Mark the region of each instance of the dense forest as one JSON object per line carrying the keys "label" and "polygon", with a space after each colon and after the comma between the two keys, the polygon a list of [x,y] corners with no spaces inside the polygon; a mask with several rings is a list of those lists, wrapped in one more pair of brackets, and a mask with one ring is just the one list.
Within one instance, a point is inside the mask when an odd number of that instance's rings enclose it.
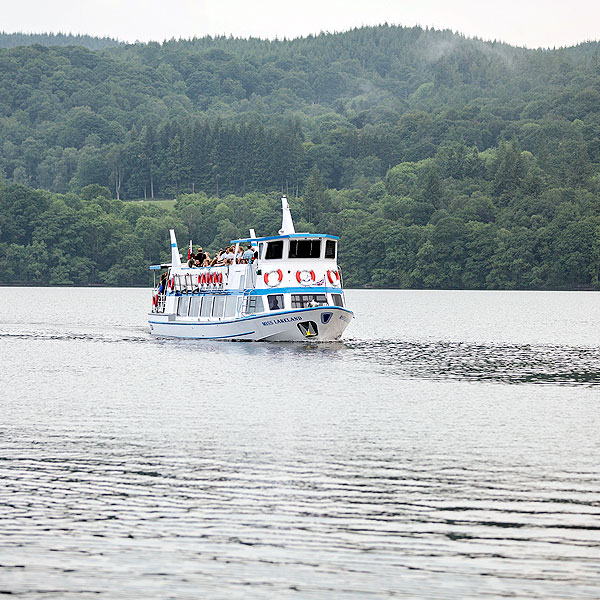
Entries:
{"label": "dense forest", "polygon": [[87,35],[58,33],[14,33],[0,32],[0,48],[14,48],[20,46],[27,46],[37,44],[44,46],[82,46],[89,49],[96,50],[119,45],[121,42],[112,38],[106,37],[95,37]]}
{"label": "dense forest", "polygon": [[[191,239],[215,249],[254,226],[261,235],[278,230],[280,191],[288,193],[298,229],[342,235],[340,258],[347,286],[528,289],[597,287],[600,256],[600,49],[597,41],[557,50],[529,50],[440,31],[384,25],[290,40],[207,38],[143,44],[93,46],[89,39],[76,46],[42,45],[33,37],[22,46],[0,51],[0,283],[145,284],[148,264],[168,256],[167,229],[175,225],[181,240]],[[139,199],[178,198],[173,211],[130,200]]]}

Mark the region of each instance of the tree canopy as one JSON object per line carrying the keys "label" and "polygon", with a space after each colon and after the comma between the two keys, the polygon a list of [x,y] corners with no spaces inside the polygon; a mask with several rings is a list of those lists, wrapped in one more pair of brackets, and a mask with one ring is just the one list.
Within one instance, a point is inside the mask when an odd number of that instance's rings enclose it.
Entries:
{"label": "tree canopy", "polygon": [[[383,25],[290,40],[238,39],[227,37],[129,44],[68,40],[78,46],[32,44],[0,50],[0,177],[5,178],[0,195],[0,258],[4,281],[51,283],[144,283],[147,275],[140,265],[160,259],[167,223],[176,224],[184,236],[219,247],[252,226],[265,235],[278,229],[277,195],[283,191],[291,197],[295,219],[307,227],[343,235],[340,257],[348,285],[513,289],[593,287],[598,282],[600,163],[600,61],[597,41],[555,50],[530,50],[461,36],[448,31]],[[71,240],[89,240],[86,227],[99,221],[104,235],[90,252],[67,247],[53,232],[71,231]],[[122,202],[141,198],[178,198],[173,212],[138,203]],[[44,256],[39,270],[23,266],[17,274],[15,257]],[[155,233],[156,242],[147,241],[145,230]],[[77,255],[81,269],[68,267]],[[124,267],[126,256],[135,264]]]}

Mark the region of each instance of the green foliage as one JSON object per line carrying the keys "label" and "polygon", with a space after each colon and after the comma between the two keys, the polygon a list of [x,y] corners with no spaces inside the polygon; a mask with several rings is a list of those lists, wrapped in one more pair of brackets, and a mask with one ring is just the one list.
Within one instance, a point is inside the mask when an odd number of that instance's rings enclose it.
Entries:
{"label": "green foliage", "polygon": [[287,192],[298,229],[341,234],[340,258],[347,286],[522,289],[598,287],[600,256],[600,74],[596,41],[561,50],[530,50],[463,37],[450,32],[384,25],[292,40],[270,41],[221,37],[127,45],[83,36],[0,34],[0,93],[0,281],[48,284],[146,284],[148,263],[168,259],[168,228],[175,227],[181,240],[193,239],[213,251],[255,226],[260,235],[279,230],[279,193]]}
{"label": "green foliage", "polygon": [[120,42],[114,39],[106,37],[101,38],[77,34],[78,35],[59,33],[41,33],[37,34],[25,33],[12,33],[0,32],[0,48],[12,48],[20,46],[38,45],[45,46],[83,46],[90,49],[96,50],[119,45]]}

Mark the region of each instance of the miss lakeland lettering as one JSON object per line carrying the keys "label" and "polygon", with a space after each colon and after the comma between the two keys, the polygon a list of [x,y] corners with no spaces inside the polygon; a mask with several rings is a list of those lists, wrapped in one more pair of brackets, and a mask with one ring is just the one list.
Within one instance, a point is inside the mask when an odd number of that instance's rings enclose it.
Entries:
{"label": "miss lakeland lettering", "polygon": [[298,321],[302,320],[302,317],[298,316],[294,317],[286,317],[278,319],[275,319],[271,321],[263,321],[262,324],[264,326],[268,326],[270,325],[284,323]]}

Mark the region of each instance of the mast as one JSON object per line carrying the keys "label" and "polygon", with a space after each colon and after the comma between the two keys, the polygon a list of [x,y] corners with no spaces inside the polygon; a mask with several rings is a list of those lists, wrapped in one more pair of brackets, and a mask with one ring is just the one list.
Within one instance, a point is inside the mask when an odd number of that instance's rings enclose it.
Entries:
{"label": "mast", "polygon": [[285,235],[294,234],[295,230],[289,206],[287,198],[284,194],[282,200],[282,225],[279,231],[279,235]]}
{"label": "mast", "polygon": [[171,262],[173,268],[177,268],[181,267],[181,261],[178,248],[174,230],[170,229],[171,248],[172,254]]}

